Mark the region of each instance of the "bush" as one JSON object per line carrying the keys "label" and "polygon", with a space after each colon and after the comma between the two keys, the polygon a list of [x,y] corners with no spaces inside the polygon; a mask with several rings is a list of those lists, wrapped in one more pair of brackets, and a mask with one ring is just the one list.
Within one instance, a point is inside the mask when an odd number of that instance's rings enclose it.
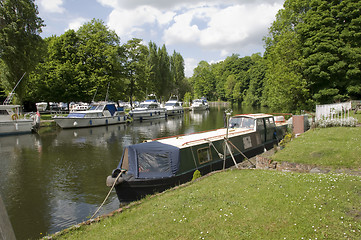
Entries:
{"label": "bush", "polygon": [[316,127],[322,128],[333,127],[341,127],[339,126],[348,127],[354,127],[357,125],[358,121],[356,118],[350,117],[349,118],[343,119],[321,119],[316,121]]}

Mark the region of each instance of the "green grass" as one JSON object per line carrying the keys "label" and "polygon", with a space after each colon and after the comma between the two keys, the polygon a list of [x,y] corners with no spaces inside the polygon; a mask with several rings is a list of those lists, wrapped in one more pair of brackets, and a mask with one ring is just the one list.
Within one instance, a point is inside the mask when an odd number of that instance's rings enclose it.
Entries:
{"label": "green grass", "polygon": [[332,128],[312,129],[304,133],[287,144],[283,150],[277,152],[272,158],[273,160],[280,161],[284,161],[308,164],[313,164],[321,166],[325,166],[335,168],[354,168],[358,169],[361,168],[361,127],[336,127]]}
{"label": "green grass", "polygon": [[361,233],[361,209],[360,205],[361,183],[361,177],[338,174],[306,174],[260,170],[231,170],[224,172],[218,173],[193,183],[188,186],[147,199],[140,204],[132,207],[110,218],[104,219],[97,223],[64,232],[52,239],[203,239],[357,239]]}

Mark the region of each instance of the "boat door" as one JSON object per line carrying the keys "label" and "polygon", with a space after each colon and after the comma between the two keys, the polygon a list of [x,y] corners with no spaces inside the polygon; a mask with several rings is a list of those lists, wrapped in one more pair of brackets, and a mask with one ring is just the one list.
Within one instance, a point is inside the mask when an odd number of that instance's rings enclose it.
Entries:
{"label": "boat door", "polygon": [[266,134],[266,142],[272,141],[274,140],[275,128],[275,123],[273,117],[267,117],[266,119],[265,117]]}
{"label": "boat door", "polygon": [[262,118],[258,118],[257,121],[257,132],[259,132],[261,139],[262,143],[265,143],[266,141],[266,135],[265,126],[264,119]]}

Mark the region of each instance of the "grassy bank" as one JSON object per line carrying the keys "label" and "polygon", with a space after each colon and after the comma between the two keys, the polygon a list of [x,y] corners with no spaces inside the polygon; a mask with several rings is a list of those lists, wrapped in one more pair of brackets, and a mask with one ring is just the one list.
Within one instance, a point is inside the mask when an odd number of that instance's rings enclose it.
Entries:
{"label": "grassy bank", "polygon": [[278,151],[272,158],[273,160],[280,161],[285,161],[298,163],[311,164],[336,168],[361,168],[361,127],[336,127],[334,128],[330,128],[312,129],[290,142],[283,151]]}
{"label": "grassy bank", "polygon": [[[262,170],[238,170],[234,169],[221,172],[191,183],[186,186],[167,191],[162,194],[145,199],[120,213],[90,225],[82,225],[68,229],[57,235],[52,236],[53,239],[116,239],[120,238],[135,239],[358,239],[361,234],[361,177],[335,173],[319,174],[285,172]],[[285,149],[276,153],[273,157],[278,161],[289,161],[341,168],[361,169],[361,127],[355,128],[336,128],[316,129],[305,133],[287,145]]]}
{"label": "grassy bank", "polygon": [[203,179],[184,188],[180,188],[146,200],[142,203],[112,217],[91,225],[72,230],[54,239],[117,239],[121,237],[129,239],[307,239],[339,239],[343,238],[354,239],[361,235],[360,200],[361,178],[354,176],[327,174],[304,174],[257,170],[229,170]]}

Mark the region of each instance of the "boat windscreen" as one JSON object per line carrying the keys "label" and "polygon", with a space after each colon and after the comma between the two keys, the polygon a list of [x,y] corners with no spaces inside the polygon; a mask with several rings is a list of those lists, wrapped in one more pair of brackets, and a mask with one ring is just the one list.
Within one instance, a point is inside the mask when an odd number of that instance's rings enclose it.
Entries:
{"label": "boat windscreen", "polygon": [[149,142],[128,146],[128,156],[129,168],[128,172],[131,173],[138,178],[149,178],[170,177],[176,174],[179,168],[179,148],[166,144],[155,141]]}
{"label": "boat windscreen", "polygon": [[69,113],[67,117],[70,118],[84,118],[85,114],[86,113],[80,113],[72,112],[74,113]]}
{"label": "boat windscreen", "polygon": [[255,120],[253,118],[241,117],[230,118],[229,126],[232,128],[241,128],[254,129],[255,124]]}

